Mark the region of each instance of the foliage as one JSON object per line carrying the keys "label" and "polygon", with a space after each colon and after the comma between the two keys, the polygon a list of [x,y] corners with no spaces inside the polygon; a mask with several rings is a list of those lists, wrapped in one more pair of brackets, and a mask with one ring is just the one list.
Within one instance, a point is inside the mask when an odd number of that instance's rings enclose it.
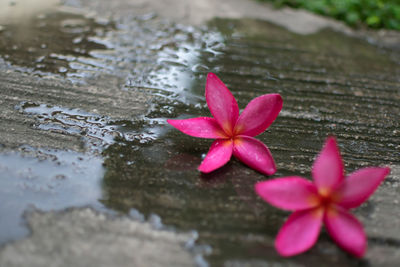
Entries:
{"label": "foliage", "polygon": [[400,30],[400,0],[260,0],[263,1],[270,2],[279,7],[286,5],[295,8],[303,8],[322,15],[330,16],[343,21],[352,26],[366,25],[372,28],[383,28]]}

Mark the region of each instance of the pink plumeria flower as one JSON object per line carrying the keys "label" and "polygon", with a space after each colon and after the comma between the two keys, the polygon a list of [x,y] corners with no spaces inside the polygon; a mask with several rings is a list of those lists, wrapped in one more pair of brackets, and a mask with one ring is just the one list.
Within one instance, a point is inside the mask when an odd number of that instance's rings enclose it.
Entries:
{"label": "pink plumeria flower", "polygon": [[210,149],[207,155],[198,168],[201,172],[208,173],[217,169],[226,164],[230,159],[232,154],[237,158],[250,167],[264,174],[270,175],[276,172],[276,167],[272,156],[267,146],[253,137],[263,132],[271,125],[278,115],[282,107],[282,97],[278,94],[268,94],[257,97],[250,102],[240,115],[238,105],[233,95],[219,78],[213,73],[209,73],[207,77],[205,96],[208,106],[213,117],[203,117],[180,120],[167,120],[167,122],[182,132],[191,136],[205,138],[216,139],[212,144]]}
{"label": "pink plumeria flower", "polygon": [[297,176],[285,177],[257,183],[255,189],[259,196],[272,205],[285,210],[294,211],[281,228],[275,241],[275,247],[281,256],[292,256],[303,252],[309,249],[316,243],[323,222],[329,234],[336,243],[342,248],[357,257],[362,257],[366,249],[366,237],[361,223],[350,213],[349,209],[355,208],[365,202],[389,173],[391,169],[380,167],[370,167],[361,169],[344,178],[344,166],[334,137],[329,137],[323,149],[314,163],[312,170],[313,182]]}

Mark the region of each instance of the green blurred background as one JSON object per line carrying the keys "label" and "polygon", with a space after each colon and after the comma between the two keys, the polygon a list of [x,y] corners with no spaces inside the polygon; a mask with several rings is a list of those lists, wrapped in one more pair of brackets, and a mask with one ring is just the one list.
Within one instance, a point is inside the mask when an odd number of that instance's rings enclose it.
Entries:
{"label": "green blurred background", "polygon": [[306,9],[315,13],[335,18],[344,22],[351,26],[362,27],[394,29],[395,30],[400,30],[400,0],[259,0],[259,1],[272,3],[278,7],[287,6]]}

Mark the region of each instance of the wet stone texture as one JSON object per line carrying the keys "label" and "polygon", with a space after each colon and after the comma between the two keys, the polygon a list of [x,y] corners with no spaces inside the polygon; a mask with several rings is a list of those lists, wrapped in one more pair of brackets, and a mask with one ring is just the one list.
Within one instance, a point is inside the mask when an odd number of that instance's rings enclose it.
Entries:
{"label": "wet stone texture", "polygon": [[[214,19],[191,26],[190,19],[179,19],[165,11],[155,8],[158,13],[147,13],[157,1],[64,1],[63,5],[35,12],[21,20],[0,21],[0,203],[0,266],[24,266],[27,261],[35,266],[98,266],[102,259],[112,259],[113,266],[188,266],[193,265],[234,266],[396,266],[400,264],[400,222],[399,218],[400,146],[399,113],[400,63],[400,36],[390,39],[390,46],[367,42],[360,36],[326,29],[306,35],[301,35],[265,21],[253,19]],[[280,93],[284,100],[283,110],[273,125],[257,138],[268,145],[277,163],[278,171],[273,177],[292,175],[310,176],[310,167],[328,134],[336,135],[348,173],[365,166],[373,165],[390,166],[393,171],[371,199],[354,212],[365,225],[369,246],[364,259],[354,259],[338,248],[324,231],[313,249],[303,255],[282,259],[274,250],[273,243],[276,233],[289,214],[267,205],[256,196],[253,189],[254,183],[268,178],[233,160],[216,172],[206,175],[196,170],[212,141],[189,137],[167,125],[166,118],[184,118],[210,115],[203,96],[206,76],[211,70],[224,81],[235,96],[241,109],[254,97],[269,93]],[[167,232],[150,226],[145,220],[131,220],[132,213],[159,220],[171,228]],[[114,220],[103,212],[121,216]],[[42,211],[25,213],[33,207]],[[90,209],[76,208],[90,205]]]}

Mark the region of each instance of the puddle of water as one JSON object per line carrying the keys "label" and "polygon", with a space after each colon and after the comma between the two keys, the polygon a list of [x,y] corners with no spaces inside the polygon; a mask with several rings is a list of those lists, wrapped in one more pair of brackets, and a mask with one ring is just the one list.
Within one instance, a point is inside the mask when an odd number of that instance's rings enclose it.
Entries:
{"label": "puddle of water", "polygon": [[18,153],[0,153],[0,160],[0,211],[1,216],[0,225],[0,244],[27,235],[29,231],[24,224],[22,216],[28,206],[33,206],[44,211],[53,210],[58,210],[69,207],[76,206],[92,205],[100,208],[98,201],[101,197],[100,181],[104,174],[101,158],[80,153],[64,151],[54,151],[34,150],[26,147],[25,152],[34,152],[37,156],[29,156]]}
{"label": "puddle of water", "polygon": [[37,121],[31,127],[41,130],[54,132],[65,135],[77,136],[82,138],[86,147],[86,151],[92,154],[99,154],[110,145],[115,143],[136,141],[139,145],[154,141],[163,131],[161,128],[156,128],[160,120],[154,119],[150,119],[146,120],[149,127],[147,131],[140,128],[144,123],[139,121],[139,126],[133,121],[128,121],[118,120],[114,121],[109,117],[87,112],[83,110],[47,105],[49,104],[38,104],[30,102],[24,102],[16,106],[17,110],[26,115],[34,117]]}
{"label": "puddle of water", "polygon": [[47,131],[58,132],[68,135],[76,135],[86,139],[86,143],[89,144],[88,148],[93,151],[94,149],[101,150],[108,145],[114,143],[114,139],[117,137],[129,139],[129,137],[117,131],[119,127],[118,125],[112,125],[109,118],[95,114],[89,113],[82,110],[65,108],[43,104],[38,104],[25,102],[16,108],[26,114],[33,116],[37,119],[37,123],[33,125],[35,128]]}

